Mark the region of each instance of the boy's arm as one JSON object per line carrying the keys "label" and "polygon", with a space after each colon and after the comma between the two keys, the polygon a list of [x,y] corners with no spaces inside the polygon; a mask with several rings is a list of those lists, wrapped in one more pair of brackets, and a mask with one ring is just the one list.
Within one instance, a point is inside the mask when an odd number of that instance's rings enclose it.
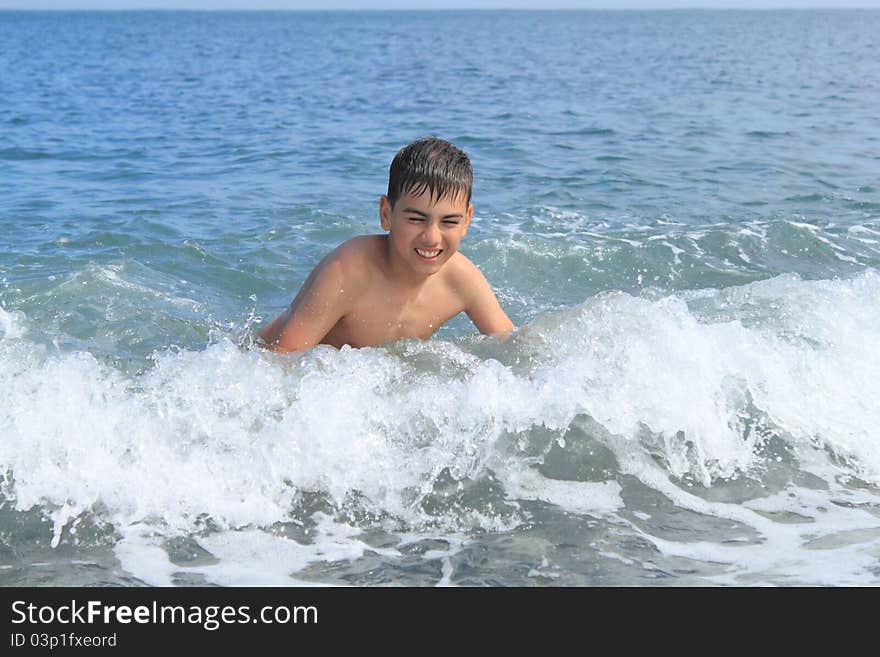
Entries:
{"label": "boy's arm", "polygon": [[289,308],[268,325],[259,331],[258,335],[265,343],[267,349],[277,352],[285,352],[309,349],[319,343],[348,311],[346,299],[351,299],[350,294],[344,294],[345,285],[344,266],[337,258],[320,263],[307,279]]}
{"label": "boy's arm", "polygon": [[460,289],[464,291],[465,311],[478,330],[484,334],[491,334],[508,333],[516,329],[501,307],[490,285],[484,276],[475,265],[467,261],[463,269],[464,278]]}

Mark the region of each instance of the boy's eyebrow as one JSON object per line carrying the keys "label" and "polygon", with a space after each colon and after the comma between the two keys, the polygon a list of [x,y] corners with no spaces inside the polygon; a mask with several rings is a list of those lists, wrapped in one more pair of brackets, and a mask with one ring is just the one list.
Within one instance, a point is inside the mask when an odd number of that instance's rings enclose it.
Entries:
{"label": "boy's eyebrow", "polygon": [[[405,213],[414,213],[426,218],[429,216],[428,214],[416,209],[407,207],[402,211]],[[463,218],[464,215],[460,213],[452,214],[444,215],[442,219],[457,218]]]}

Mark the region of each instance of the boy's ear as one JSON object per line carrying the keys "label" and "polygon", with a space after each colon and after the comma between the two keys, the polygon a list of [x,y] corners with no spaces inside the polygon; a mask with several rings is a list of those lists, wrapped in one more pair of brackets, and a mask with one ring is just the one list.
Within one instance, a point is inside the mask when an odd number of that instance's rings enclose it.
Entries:
{"label": "boy's ear", "polygon": [[391,224],[391,205],[387,196],[384,195],[380,197],[379,207],[380,223],[383,230],[390,230]]}

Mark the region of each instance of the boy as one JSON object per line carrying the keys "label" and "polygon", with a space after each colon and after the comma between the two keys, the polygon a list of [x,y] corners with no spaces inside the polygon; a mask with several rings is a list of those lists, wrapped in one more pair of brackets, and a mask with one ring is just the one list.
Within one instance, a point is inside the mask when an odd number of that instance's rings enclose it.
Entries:
{"label": "boy", "polygon": [[514,329],[480,270],[456,250],[472,219],[472,170],[468,155],[450,143],[432,136],[415,141],[398,152],[391,165],[387,195],[381,197],[379,205],[380,224],[388,235],[369,235],[352,238],[331,252],[314,269],[287,310],[258,333],[267,348],[277,352],[304,350],[320,343],[339,348],[346,344],[355,347],[373,346],[405,338],[427,339],[444,323],[464,310],[482,334],[508,333]]}

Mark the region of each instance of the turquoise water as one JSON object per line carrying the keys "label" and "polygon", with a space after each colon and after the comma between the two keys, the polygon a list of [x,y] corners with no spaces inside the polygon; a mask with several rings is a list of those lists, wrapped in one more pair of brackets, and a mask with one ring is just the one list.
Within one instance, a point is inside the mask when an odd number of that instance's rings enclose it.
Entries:
{"label": "turquoise water", "polygon": [[[880,11],[742,12],[666,12],[60,13],[0,12],[0,472],[0,584],[399,584],[528,585],[877,584],[880,571],[880,387]],[[346,238],[378,230],[378,203],[396,149],[425,133],[447,137],[469,152],[475,168],[475,219],[461,249],[483,270],[519,331],[509,344],[476,335],[467,318],[455,318],[430,341],[279,356],[251,349],[251,334],[288,304],[317,260]]]}

